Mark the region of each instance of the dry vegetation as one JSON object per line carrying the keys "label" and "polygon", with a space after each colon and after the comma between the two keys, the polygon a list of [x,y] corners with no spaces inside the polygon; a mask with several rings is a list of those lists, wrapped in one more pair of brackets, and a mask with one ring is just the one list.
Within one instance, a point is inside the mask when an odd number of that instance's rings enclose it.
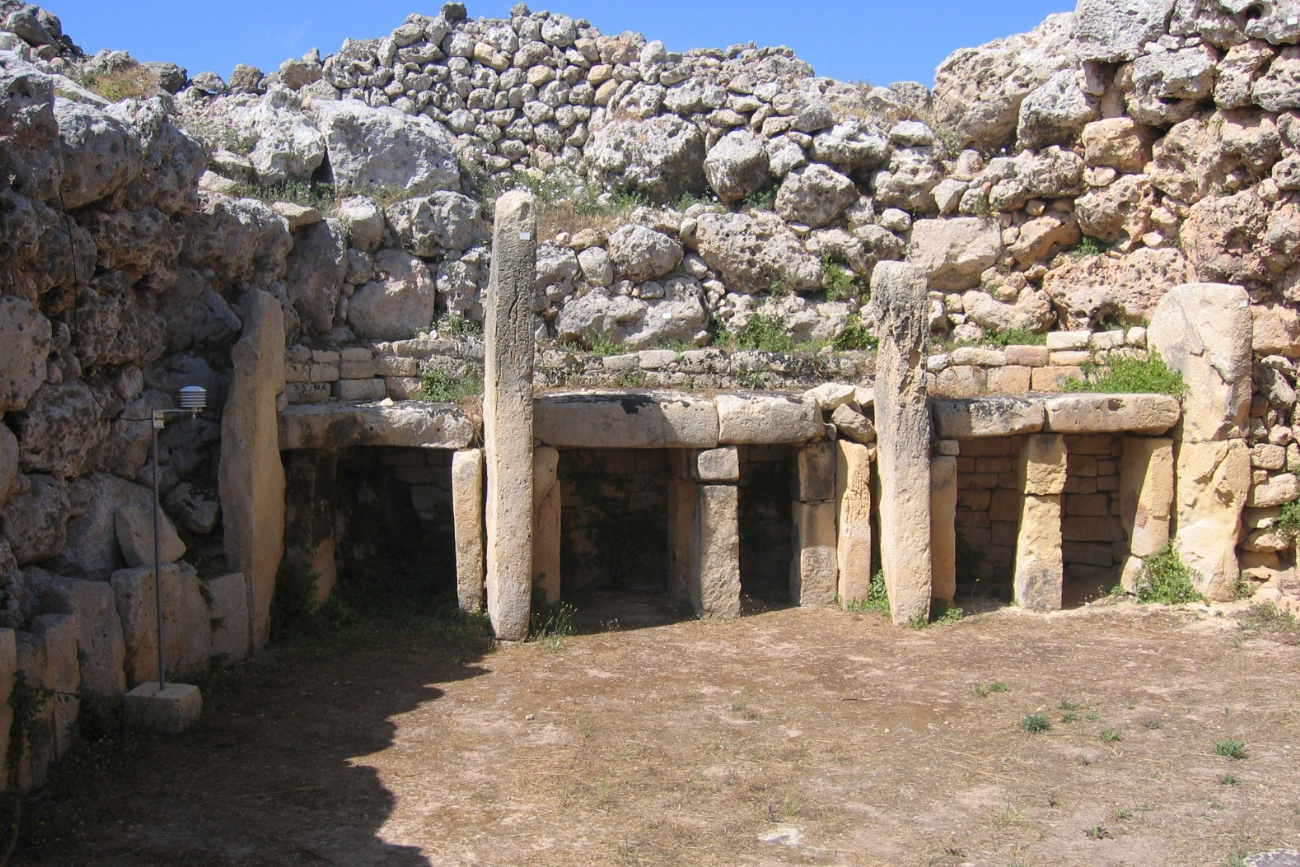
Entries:
{"label": "dry vegetation", "polygon": [[113,102],[129,99],[146,99],[159,93],[159,83],[156,74],[142,66],[135,66],[127,69],[83,76],[79,83],[91,91]]}

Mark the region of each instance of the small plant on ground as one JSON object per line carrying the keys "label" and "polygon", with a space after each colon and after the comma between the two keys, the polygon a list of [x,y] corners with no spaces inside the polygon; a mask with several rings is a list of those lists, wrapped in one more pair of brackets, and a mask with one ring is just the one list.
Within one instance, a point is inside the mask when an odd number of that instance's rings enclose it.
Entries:
{"label": "small plant on ground", "polygon": [[1085,829],[1085,834],[1089,839],[1096,840],[1110,839],[1112,835],[1109,830],[1103,825],[1097,825],[1092,827]]}
{"label": "small plant on ground", "polygon": [[113,102],[129,99],[146,99],[158,93],[158,76],[144,66],[136,66],[131,68],[87,75],[78,82],[87,89]]}
{"label": "small plant on ground", "polygon": [[980,683],[975,684],[972,689],[973,693],[979,697],[985,697],[990,694],[1010,692],[1010,686],[1004,682],[999,681],[988,684]]}
{"label": "small plant on ground", "polygon": [[1063,724],[1070,724],[1079,721],[1080,717],[1078,713],[1073,712],[1069,712],[1062,717],[1060,721]]}
{"label": "small plant on ground", "polygon": [[1240,740],[1235,738],[1224,738],[1216,741],[1213,746],[1213,753],[1217,756],[1237,760],[1245,759],[1247,756],[1247,751],[1246,744]]}
{"label": "small plant on ground", "polygon": [[1112,817],[1118,821],[1123,821],[1132,818],[1132,812],[1126,809],[1118,807],[1112,809]]}
{"label": "small plant on ground", "polygon": [[1228,786],[1240,786],[1240,781],[1235,775],[1228,773],[1224,774],[1218,775],[1217,780],[1220,784]]}
{"label": "small plant on ground", "polygon": [[1143,723],[1144,727],[1149,730],[1155,730],[1161,728],[1162,724],[1159,720],[1149,719]]}
{"label": "small plant on ground", "polygon": [[1052,723],[1045,715],[1036,712],[1028,714],[1024,717],[1020,724],[1020,728],[1027,733],[1034,734],[1049,732],[1052,728]]}
{"label": "small plant on ground", "polygon": [[574,609],[562,601],[551,603],[547,602],[544,591],[539,585],[534,585],[530,623],[530,640],[541,642],[548,649],[557,651],[563,649],[569,637],[577,633],[573,621]]}
{"label": "small plant on ground", "polygon": [[1300,643],[1300,623],[1293,613],[1279,609],[1273,602],[1252,604],[1241,617],[1240,626],[1243,631],[1249,633],[1264,633],[1272,635],[1284,643],[1292,644]]}
{"label": "small plant on ground", "polygon": [[1084,366],[1085,379],[1071,378],[1064,387],[1066,392],[1121,394],[1139,393],[1168,395],[1182,399],[1187,389],[1181,373],[1171,369],[1157,351],[1151,350],[1146,359],[1123,355],[1112,355],[1104,366]]}
{"label": "small plant on ground", "polygon": [[938,625],[955,623],[964,617],[964,610],[945,600],[935,600],[932,605],[931,616],[931,622]]}
{"label": "small plant on ground", "polygon": [[888,617],[890,613],[889,597],[882,570],[877,570],[872,576],[866,597],[850,600],[845,606],[845,610],[857,613],[875,612],[884,616]]}
{"label": "small plant on ground", "polygon": [[1122,735],[1118,730],[1108,727],[1101,729],[1098,737],[1105,743],[1115,743],[1122,740]]}
{"label": "small plant on ground", "polygon": [[1160,551],[1143,559],[1143,564],[1135,582],[1135,594],[1140,602],[1147,603],[1180,604],[1204,600],[1194,585],[1200,577],[1199,573],[1185,566],[1170,542]]}

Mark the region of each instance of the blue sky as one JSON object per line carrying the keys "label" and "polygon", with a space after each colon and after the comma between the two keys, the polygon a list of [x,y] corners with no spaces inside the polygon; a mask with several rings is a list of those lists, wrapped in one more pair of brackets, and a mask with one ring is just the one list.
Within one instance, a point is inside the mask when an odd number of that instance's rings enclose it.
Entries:
{"label": "blue sky", "polygon": [[[932,84],[934,68],[952,51],[1030,29],[1050,13],[1073,10],[1072,0],[725,0],[554,0],[552,4],[530,3],[533,9],[548,8],[589,20],[608,35],[631,29],[664,41],[670,50],[725,46],[752,41],[760,45],[789,45],[821,75],[881,84],[910,79]],[[103,48],[126,49],[141,60],[170,60],[186,67],[191,75],[210,69],[226,77],[237,62],[249,63],[268,71],[316,46],[324,54],[336,51],[345,37],[372,38],[388,34],[412,11],[433,15],[442,7],[437,0],[269,0],[49,0],[47,8],[61,17],[66,32],[89,53]],[[466,0],[472,17],[506,17],[513,0]]]}

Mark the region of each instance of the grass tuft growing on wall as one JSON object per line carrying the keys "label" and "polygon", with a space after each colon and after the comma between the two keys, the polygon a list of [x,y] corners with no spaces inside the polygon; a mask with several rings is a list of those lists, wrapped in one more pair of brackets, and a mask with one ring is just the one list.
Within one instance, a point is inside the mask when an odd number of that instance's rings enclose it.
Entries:
{"label": "grass tuft growing on wall", "polygon": [[1170,368],[1158,352],[1152,350],[1146,359],[1117,355],[1111,357],[1106,364],[1098,367],[1085,368],[1086,380],[1071,379],[1063,389],[1068,392],[1083,393],[1129,394],[1134,393],[1163,394],[1182,399],[1186,392],[1186,386],[1181,373]]}

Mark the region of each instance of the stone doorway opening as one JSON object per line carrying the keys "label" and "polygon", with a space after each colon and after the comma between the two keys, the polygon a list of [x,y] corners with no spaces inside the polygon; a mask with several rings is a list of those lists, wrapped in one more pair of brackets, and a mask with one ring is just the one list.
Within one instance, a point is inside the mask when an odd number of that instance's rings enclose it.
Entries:
{"label": "stone doorway opening", "polygon": [[1065,435],[1067,474],[1062,504],[1063,607],[1075,607],[1104,596],[1120,581],[1122,569],[1129,552],[1129,540],[1121,515],[1121,487],[1120,472],[1124,451],[1124,438],[1120,434]]}
{"label": "stone doorway opening", "polygon": [[1024,440],[1024,436],[960,439],[960,452],[957,462],[958,493],[955,517],[957,604],[972,606],[975,599],[988,598],[1008,603],[1013,599],[1015,559],[1022,500],[1017,462]]}
{"label": "stone doorway opening", "polygon": [[793,501],[792,484],[796,448],[786,445],[742,445],[737,447],[740,469],[738,518],[740,545],[740,572],[742,607],[749,610],[788,606],[792,604],[790,577],[793,555]]}

